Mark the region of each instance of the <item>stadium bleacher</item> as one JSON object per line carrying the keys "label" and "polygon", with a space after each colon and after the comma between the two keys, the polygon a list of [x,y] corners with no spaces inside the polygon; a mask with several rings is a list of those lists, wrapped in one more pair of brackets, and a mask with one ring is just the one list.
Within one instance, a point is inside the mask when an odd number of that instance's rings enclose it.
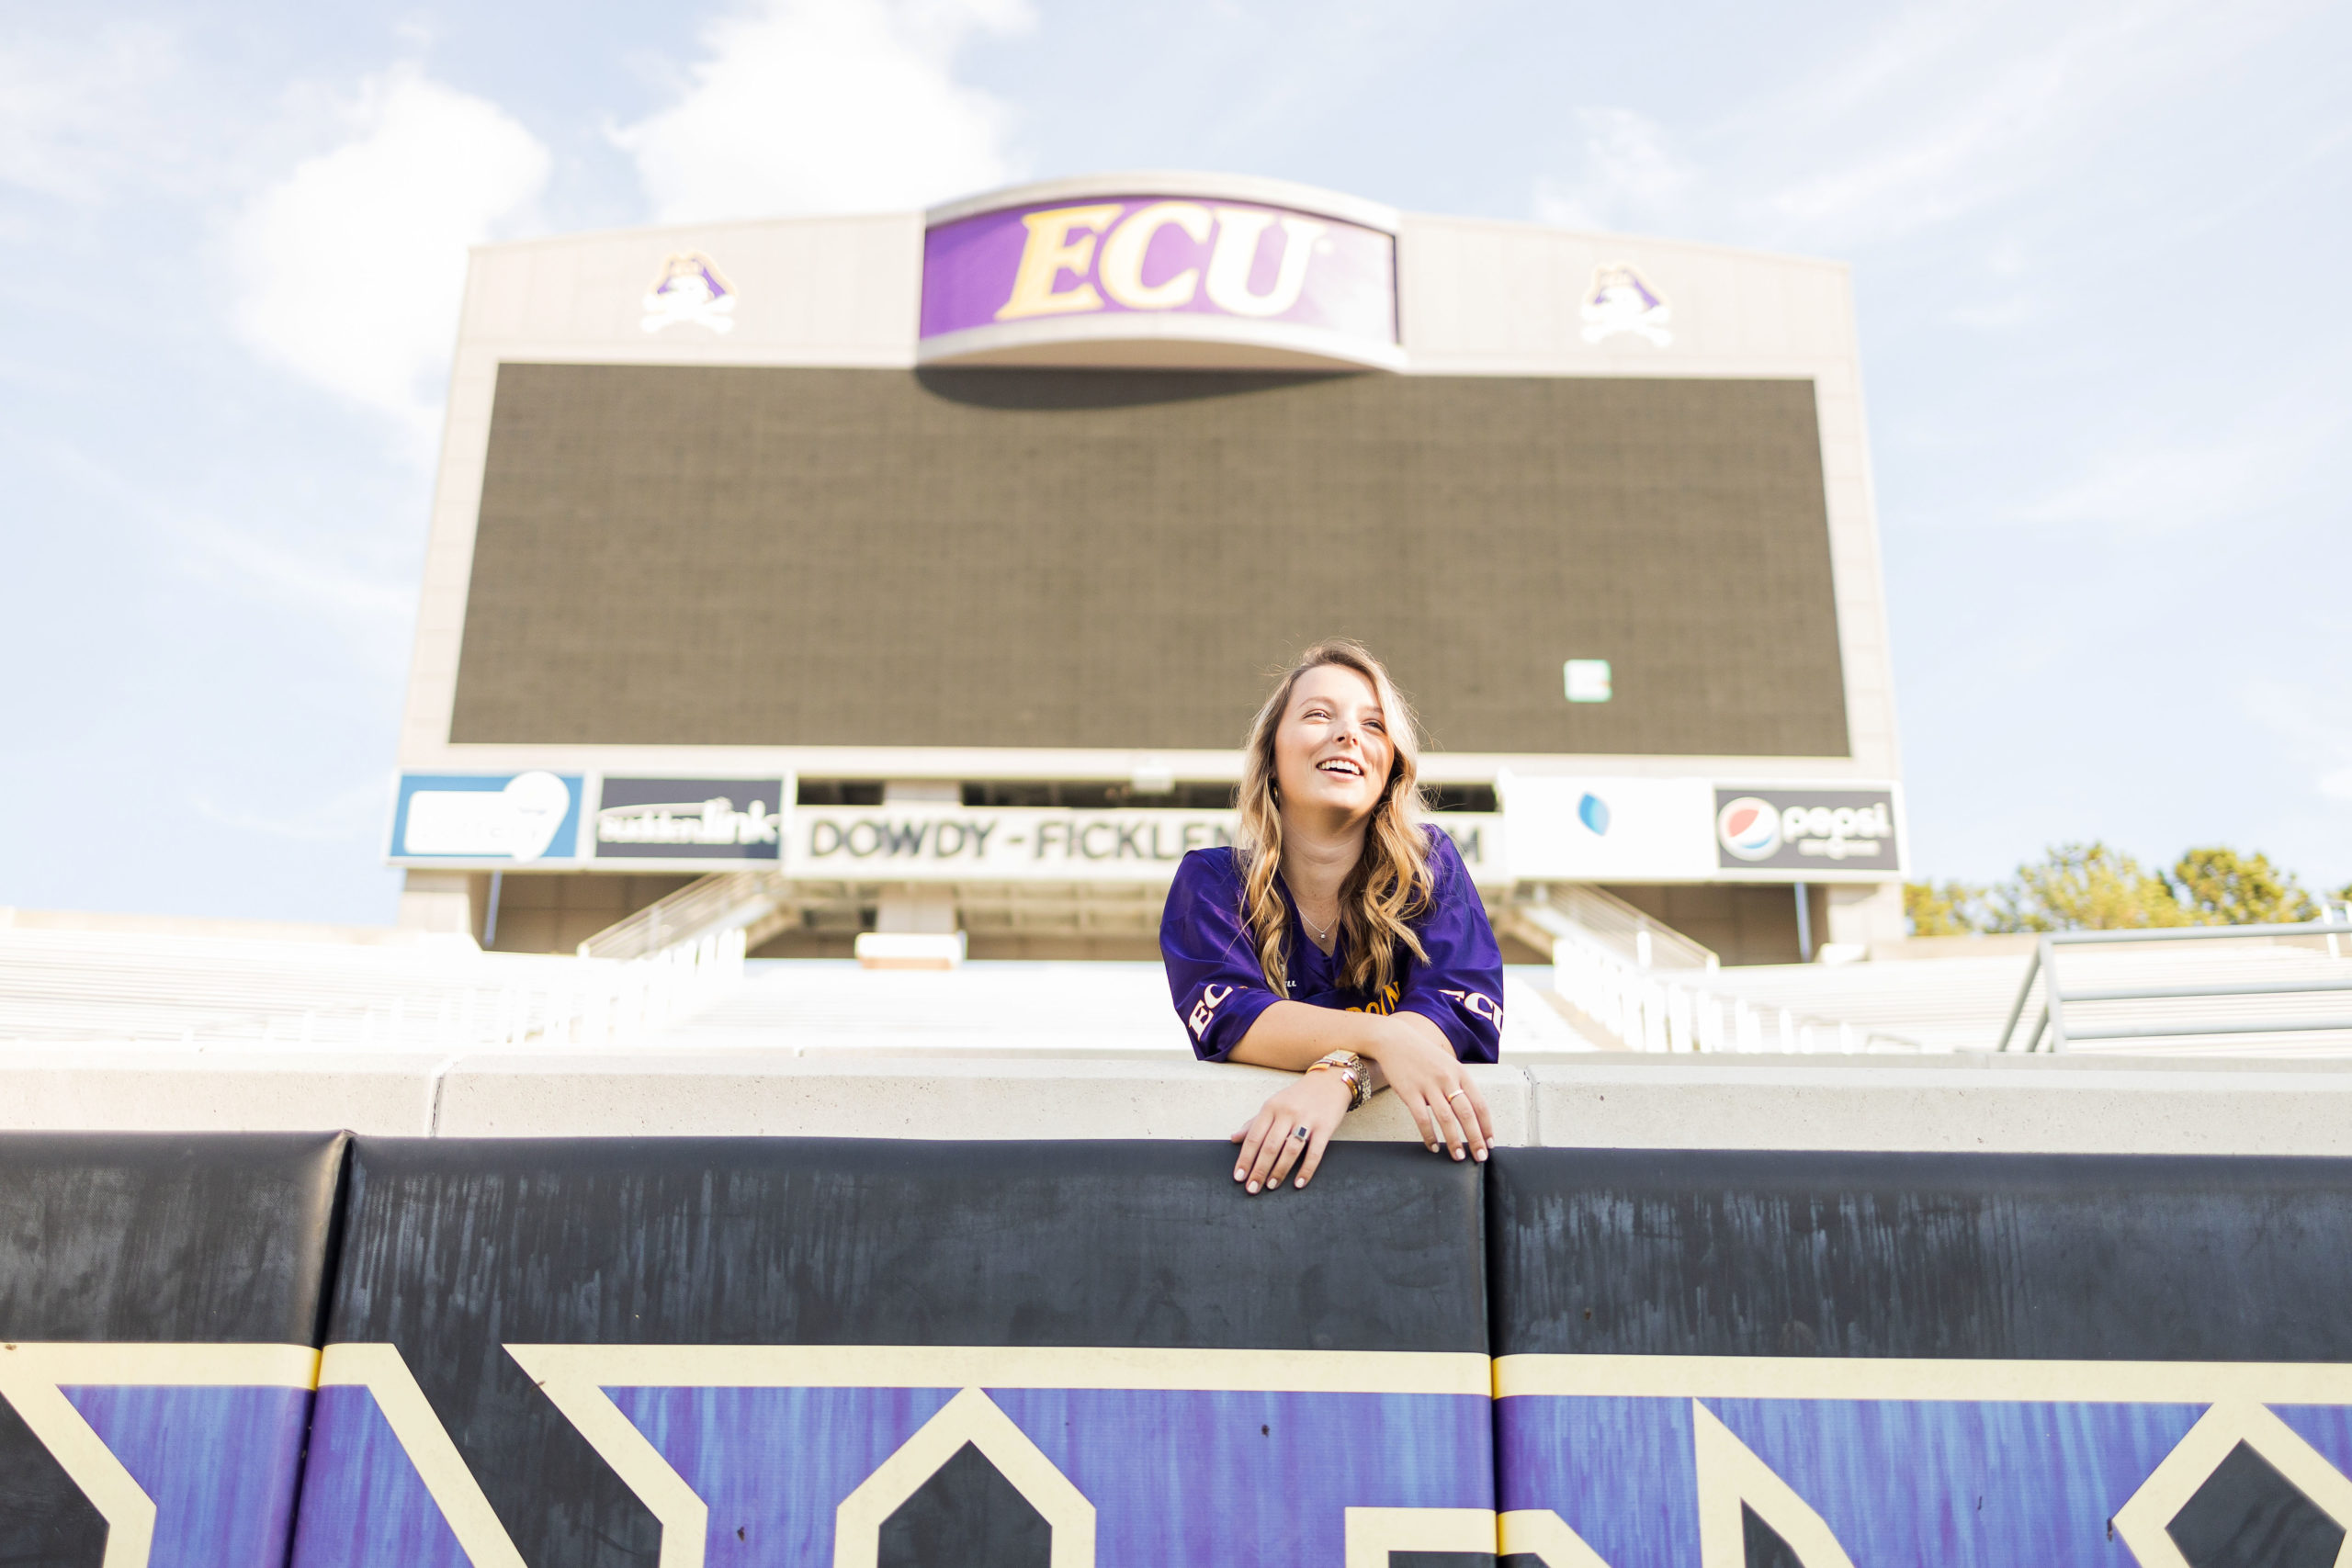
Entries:
{"label": "stadium bleacher", "polygon": [[[685,931],[673,947],[630,959],[487,953],[463,936],[328,931],[329,941],[130,929],[62,929],[0,926],[0,1043],[28,1049],[95,1044],[327,1053],[628,1047],[651,1051],[1186,1056],[1159,966],[1150,963],[981,963],[934,972],[865,969],[845,961],[743,960],[741,931]],[[1972,955],[1984,943],[1946,942],[1954,956],[1827,964],[1659,968],[1659,984],[1753,1011],[1761,1031],[1687,1029],[1663,1037],[1702,1051],[1954,1053],[1995,1049],[2032,958],[2029,952]],[[2234,994],[2076,1004],[2068,1024],[2082,1030],[2301,1018],[2340,1010],[2352,992],[2352,942],[2293,937],[2061,951],[2066,990],[2227,986]],[[1552,969],[1517,965],[1507,976],[1506,1059],[1636,1047],[1570,1004]],[[2352,1056],[2352,1029],[2083,1040],[2076,1055]],[[2026,999],[2024,1025],[2033,1022],[2045,987],[2037,976]]]}

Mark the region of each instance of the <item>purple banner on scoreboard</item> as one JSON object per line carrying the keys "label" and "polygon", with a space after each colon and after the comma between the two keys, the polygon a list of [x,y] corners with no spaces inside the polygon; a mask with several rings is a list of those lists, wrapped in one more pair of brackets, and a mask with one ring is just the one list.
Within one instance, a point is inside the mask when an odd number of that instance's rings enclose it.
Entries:
{"label": "purple banner on scoreboard", "polygon": [[1137,196],[1095,197],[1011,208],[956,220],[933,228],[926,235],[921,327],[923,340],[980,329],[1146,315],[1221,318],[1239,330],[1261,323],[1312,331],[1384,347],[1396,343],[1395,241],[1390,233],[1332,217],[1256,203]]}

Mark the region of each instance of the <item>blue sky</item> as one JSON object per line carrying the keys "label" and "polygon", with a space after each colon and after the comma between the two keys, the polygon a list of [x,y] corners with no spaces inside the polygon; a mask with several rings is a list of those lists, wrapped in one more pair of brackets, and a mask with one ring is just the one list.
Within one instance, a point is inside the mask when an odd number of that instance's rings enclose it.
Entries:
{"label": "blue sky", "polygon": [[469,242],[667,220],[904,207],[1019,178],[1127,167],[1192,167],[1295,178],[1425,210],[1592,225],[1837,257],[1854,265],[1917,872],[1989,879],[2058,839],[2101,837],[2152,858],[2211,841],[2264,850],[2327,887],[2352,880],[2352,294],[2339,277],[2352,238],[2352,8],[2314,4],[1926,4],[1905,6],[1057,3],[1054,0],[752,0],[705,6],[29,6],[0,5],[0,904],[382,922],[398,886],[379,858],[449,344]]}

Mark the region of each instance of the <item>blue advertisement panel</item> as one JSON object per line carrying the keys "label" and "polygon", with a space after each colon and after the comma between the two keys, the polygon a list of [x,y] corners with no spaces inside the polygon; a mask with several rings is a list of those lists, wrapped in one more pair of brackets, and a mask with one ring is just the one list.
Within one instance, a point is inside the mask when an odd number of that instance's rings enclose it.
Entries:
{"label": "blue advertisement panel", "polygon": [[410,773],[400,776],[389,855],[394,863],[517,864],[577,859],[584,789],[582,776],[533,770],[509,773],[467,774]]}

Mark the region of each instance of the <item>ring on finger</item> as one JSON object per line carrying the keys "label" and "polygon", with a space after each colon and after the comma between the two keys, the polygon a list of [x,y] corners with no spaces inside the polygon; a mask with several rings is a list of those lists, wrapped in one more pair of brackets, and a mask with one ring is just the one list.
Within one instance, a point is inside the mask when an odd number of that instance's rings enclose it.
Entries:
{"label": "ring on finger", "polygon": [[1292,1135],[1295,1140],[1303,1141],[1308,1140],[1311,1135],[1310,1128],[1306,1125],[1301,1125],[1295,1128]]}
{"label": "ring on finger", "polygon": [[1450,1091],[1446,1097],[1448,1100],[1468,1097],[1465,1089],[1458,1089]]}

